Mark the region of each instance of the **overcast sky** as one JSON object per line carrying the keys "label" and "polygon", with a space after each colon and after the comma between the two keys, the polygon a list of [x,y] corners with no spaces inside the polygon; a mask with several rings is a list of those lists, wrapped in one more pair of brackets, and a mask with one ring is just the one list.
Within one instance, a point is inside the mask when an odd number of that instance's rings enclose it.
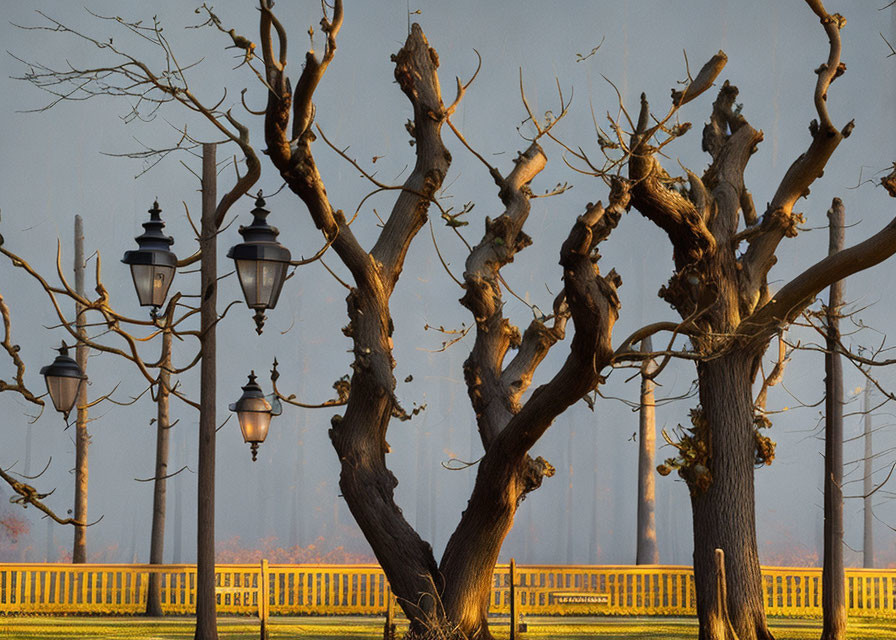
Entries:
{"label": "overcast sky", "polygon": [[[506,173],[530,131],[519,94],[520,72],[534,112],[558,111],[557,84],[572,101],[568,117],[554,129],[567,143],[598,155],[591,112],[602,125],[619,113],[611,79],[632,111],[644,90],[658,114],[667,109],[670,89],[686,77],[685,54],[693,72],[721,48],[730,59],[721,77],[739,86],[744,116],[766,135],[746,174],[757,208],[763,209],[790,163],[808,147],[815,69],[827,56],[827,41],[811,10],[801,0],[744,2],[717,0],[617,2],[437,2],[425,0],[409,5],[441,59],[440,76],[446,101],[453,100],[454,76],[470,77],[481,54],[483,68],[453,120],[475,148]],[[173,144],[185,123],[197,139],[218,140],[210,128],[175,105],[166,105],[150,122],[125,122],[131,103],[118,97],[62,103],[37,114],[52,98],[16,78],[29,70],[19,59],[56,67],[108,64],[101,51],[70,35],[15,27],[48,24],[35,10],[159,65],[161,59],[113,22],[91,16],[78,2],[4,3],[0,145],[0,228],[7,245],[49,277],[54,275],[57,238],[62,241],[64,269],[71,272],[73,216],[84,216],[88,254],[98,251],[115,308],[142,318],[122,254],[132,247],[154,198],[158,198],[180,257],[196,249],[183,206],[198,215],[197,157],[173,153],[155,167],[114,155]],[[392,424],[389,463],[400,481],[396,494],[404,512],[439,552],[456,524],[471,488],[476,467],[450,472],[440,465],[452,458],[474,462],[482,455],[461,373],[471,338],[439,353],[444,337],[426,325],[456,330],[472,319],[456,301],[462,292],[443,270],[426,229],[416,239],[393,303],[399,396],[406,407],[428,405],[413,421]],[[557,466],[558,474],[524,502],[502,555],[523,562],[633,562],[638,419],[620,399],[636,400],[638,382],[622,369],[613,373],[593,413],[580,403],[559,419],[535,450]],[[868,237],[894,217],[896,206],[872,181],[896,159],[896,62],[880,33],[896,45],[896,10],[879,1],[827,6],[846,15],[843,58],[849,70],[830,90],[829,107],[835,124],[856,123],[807,199],[798,202],[808,230],[783,243],[771,277],[777,287],[827,252],[826,212],[834,195],[844,199],[849,223],[847,245]],[[286,408],[253,464],[233,419],[218,432],[217,539],[251,547],[273,537],[280,546],[312,544],[319,536],[364,552],[358,531],[338,494],[338,464],[326,434],[333,411]],[[337,54],[316,94],[317,121],[330,140],[386,182],[401,182],[414,158],[404,126],[412,112],[393,80],[391,58],[408,34],[407,4],[393,1],[348,3]],[[244,305],[231,309],[218,330],[218,416],[222,422],[251,368],[269,389],[267,371],[275,355],[281,364],[281,389],[312,403],[330,398],[332,382],[350,370],[343,287],[318,264],[300,269],[288,283],[260,338]],[[769,396],[778,451],[774,464],[757,472],[757,518],[765,563],[816,553],[821,536],[819,406],[823,391],[822,354],[812,351],[795,354],[783,384]],[[150,399],[145,396],[128,408],[105,403],[91,411],[90,515],[104,520],[88,531],[89,552],[96,560],[147,560],[152,484],[133,481],[152,476],[155,438]],[[256,148],[262,148],[261,120],[239,105],[242,88],[251,109],[263,108],[265,91],[218,30],[184,30],[202,20],[193,11],[198,2],[87,2],[94,14],[161,22],[181,64],[201,63],[188,72],[194,92],[209,105],[222,99],[249,128]],[[537,193],[567,181],[574,187],[563,196],[535,201],[526,229],[536,242],[504,270],[508,285],[529,302],[547,310],[560,284],[558,246],[587,202],[607,197],[603,182],[568,169],[558,145],[545,144],[549,167],[532,184]],[[632,210],[602,248],[601,270],[617,269],[624,281],[615,343],[643,324],[676,316],[655,294],[671,273],[671,249],[663,234]],[[58,489],[48,502],[63,514],[72,502],[73,434],[51,410],[28,427],[29,405],[3,393],[0,465],[33,474],[52,462],[37,486]],[[28,384],[41,390],[40,370],[63,335],[46,297],[22,271],[0,264],[0,292],[13,310],[14,338],[28,364]],[[488,172],[445,130],[444,137],[454,159],[442,196],[447,207],[476,203],[463,233],[471,244],[481,236],[484,218],[502,211]],[[893,326],[892,262],[847,281],[846,296],[875,330],[851,337],[852,343],[876,346]],[[657,519],[662,562],[690,563],[690,511],[686,486],[672,476],[658,479]],[[322,242],[303,205],[286,189],[269,199],[270,218],[295,256],[313,254]],[[353,213],[371,186],[321,141],[314,148],[333,206]],[[700,149],[700,128],[710,113],[713,90],[685,107],[680,118],[695,123],[692,132],[667,148],[666,170],[678,173],[678,161],[699,173],[708,161]],[[142,392],[143,382],[131,366],[108,354],[90,359],[91,399],[116,389],[118,401]],[[308,40],[307,27],[319,23],[319,2],[279,3],[276,11],[291,34],[289,72],[296,79]],[[192,559],[195,475],[188,470],[170,482],[167,558],[174,557],[176,492],[181,494],[183,559]],[[172,470],[195,467],[197,412],[173,400]],[[214,9],[225,25],[257,40],[257,12],[252,1],[221,0]],[[891,494],[878,495],[878,553],[896,561],[896,511]],[[364,202],[354,229],[368,248],[393,198],[386,192]],[[678,363],[664,371],[659,396],[686,395],[695,376],[692,363]],[[433,215],[435,237],[453,273],[461,275],[465,248]],[[220,236],[219,272],[231,271],[224,256],[253,205],[246,197],[230,211],[236,223]],[[657,427],[670,429],[685,421],[696,400],[690,398],[660,406]],[[875,448],[896,447],[891,408],[875,415]],[[32,515],[31,559],[47,556],[47,527]],[[859,500],[847,501],[847,543],[860,549]],[[233,181],[231,145],[218,148],[220,192]],[[535,384],[554,374],[568,347],[560,344],[540,368]],[[528,307],[507,295],[506,312],[522,327],[532,318]],[[282,183],[264,156],[259,187],[274,194]],[[234,276],[221,282],[219,308],[241,297]],[[50,556],[70,547],[71,531],[54,528]],[[198,276],[179,273],[174,288],[195,293]],[[189,362],[197,346],[189,340],[177,346],[176,362]],[[847,398],[866,384],[847,366]],[[182,389],[196,396],[198,370],[182,375]],[[874,462],[881,480],[896,456],[890,452]],[[818,339],[812,331],[795,331],[790,338],[807,344]],[[858,434],[861,420],[847,417],[847,437]],[[859,457],[859,443],[850,443],[845,458]],[[894,374],[881,370],[879,378],[892,389]],[[8,379],[12,366],[2,358],[0,375]],[[347,278],[334,255],[326,264]],[[159,347],[150,343],[145,358],[155,358]]]}

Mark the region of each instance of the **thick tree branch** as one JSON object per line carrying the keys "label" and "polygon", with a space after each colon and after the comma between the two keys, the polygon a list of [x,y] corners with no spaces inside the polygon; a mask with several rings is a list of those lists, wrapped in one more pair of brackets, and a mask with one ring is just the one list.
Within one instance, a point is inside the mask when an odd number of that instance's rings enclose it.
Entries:
{"label": "thick tree branch", "polygon": [[612,329],[618,314],[619,302],[616,291],[622,280],[614,271],[602,277],[596,264],[596,247],[616,226],[629,203],[629,185],[619,178],[613,182],[609,205],[606,209],[599,203],[589,208],[576,222],[561,250],[561,265],[564,270],[564,288],[575,331],[567,360],[551,381],[538,388],[506,427],[495,443],[510,459],[524,455],[537,441],[559,414],[600,383],[602,369],[611,364],[614,353],[611,343]]}
{"label": "thick tree branch", "polygon": [[[370,282],[375,276],[368,256],[352,233],[342,212],[334,209],[329,201],[324,183],[312,154],[311,145],[315,138],[311,125],[313,121],[313,94],[336,50],[336,36],[342,21],[342,1],[337,0],[333,23],[323,20],[329,26],[324,29],[328,35],[323,61],[318,61],[313,51],[306,53],[306,66],[293,97],[289,80],[285,73],[286,55],[286,33],[272,15],[269,0],[261,0],[260,26],[263,56],[269,88],[267,106],[265,112],[265,139],[269,157],[291,190],[299,196],[306,205],[315,224],[351,272],[358,284]],[[271,27],[275,27],[280,41],[280,56],[275,58],[271,35]],[[288,134],[291,111],[296,115],[292,135]],[[294,99],[297,106],[292,110]]]}
{"label": "thick tree branch", "polygon": [[763,347],[779,328],[793,322],[824,288],[837,281],[878,264],[896,253],[896,217],[875,235],[861,243],[825,258],[806,270],[787,284],[767,303],[744,321],[738,332],[739,338],[758,348]]}
{"label": "thick tree branch", "polygon": [[792,212],[797,199],[808,194],[810,185],[822,174],[827,162],[841,141],[851,133],[853,126],[851,121],[839,131],[832,123],[827,107],[827,94],[831,83],[845,71],[845,65],[840,61],[841,43],[840,31],[847,21],[838,14],[828,14],[820,0],[806,0],[807,4],[819,18],[829,41],[828,60],[816,70],[818,77],[814,93],[814,101],[819,120],[813,120],[809,127],[812,139],[808,150],[798,157],[786,172],[760,223],[759,232],[752,235],[749,246],[742,260],[742,291],[746,299],[757,299],[766,282],[768,272],[776,262],[775,252],[782,238],[795,236],[799,218]]}
{"label": "thick tree branch", "polygon": [[630,140],[631,156],[628,163],[629,178],[632,182],[631,203],[637,210],[667,233],[673,246],[673,256],[676,270],[680,272],[715,251],[715,241],[705,224],[703,215],[692,202],[668,186],[671,180],[654,155],[656,150],[650,146],[647,128],[649,117],[649,105],[643,93],[638,128]]}
{"label": "thick tree branch", "polygon": [[0,476],[15,492],[19,496],[10,498],[11,502],[27,508],[28,505],[32,505],[44,513],[57,523],[63,525],[88,526],[87,522],[81,522],[71,518],[64,518],[58,515],[50,508],[43,503],[43,499],[50,495],[52,491],[48,493],[40,493],[32,486],[28,484],[17,480],[0,467]]}
{"label": "thick tree branch", "polygon": [[437,72],[438,57],[434,49],[430,48],[421,28],[415,23],[405,45],[393,58],[395,65],[394,77],[414,107],[414,121],[407,124],[416,148],[416,165],[406,181],[371,253],[372,258],[378,263],[384,283],[390,293],[399,277],[407,251],[413,238],[426,222],[429,203],[442,184],[451,161],[451,156],[441,140],[441,128],[447,117],[447,112],[442,102]]}
{"label": "thick tree branch", "polygon": [[[4,330],[2,346],[12,360],[15,367],[14,382],[7,382],[0,379],[0,392],[5,391],[18,392],[26,400],[36,405],[43,407],[45,402],[28,389],[24,380],[25,364],[19,353],[20,349],[19,345],[13,344],[11,340],[11,318],[10,311],[1,294],[0,296],[0,314],[3,322]],[[3,241],[0,235],[0,245]]]}
{"label": "thick tree branch", "polygon": [[502,369],[505,356],[510,348],[520,346],[521,337],[518,330],[503,315],[503,302],[500,283],[500,269],[512,260],[517,252],[531,244],[531,239],[521,230],[529,213],[531,192],[527,184],[546,166],[546,156],[538,144],[534,143],[516,159],[514,168],[506,178],[495,172],[499,179],[499,194],[505,205],[505,211],[496,219],[486,218],[484,236],[467,258],[464,276],[465,293],[460,302],[473,314],[476,325],[476,340],[464,367],[467,388],[476,416],[482,442],[487,450],[496,435],[503,429],[514,410],[510,388],[502,379]]}

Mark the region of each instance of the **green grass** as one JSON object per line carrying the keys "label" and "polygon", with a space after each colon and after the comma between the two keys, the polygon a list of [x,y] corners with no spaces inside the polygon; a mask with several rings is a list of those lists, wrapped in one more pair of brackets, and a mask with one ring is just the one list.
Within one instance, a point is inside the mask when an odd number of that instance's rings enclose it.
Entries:
{"label": "green grass", "polygon": [[[75,638],[88,638],[94,640],[132,639],[137,640],[191,640],[195,623],[189,618],[172,618],[149,620],[137,618],[110,618],[102,617],[80,618],[0,617],[0,640],[49,640]],[[524,638],[562,638],[566,640],[583,640],[596,637],[611,640],[660,639],[667,640],[693,640],[697,637],[696,620],[681,618],[613,618],[534,618],[529,620],[529,629]],[[272,618],[270,626],[270,640],[296,639],[315,640],[382,638],[383,620],[367,618]],[[850,640],[892,640],[896,635],[896,619],[857,619],[849,623],[848,636]],[[778,640],[815,640],[820,636],[821,620],[777,619],[769,623]],[[219,637],[223,640],[256,640],[259,635],[257,620],[250,618],[220,618],[219,623]],[[508,636],[507,620],[494,622],[493,630],[500,639]]]}

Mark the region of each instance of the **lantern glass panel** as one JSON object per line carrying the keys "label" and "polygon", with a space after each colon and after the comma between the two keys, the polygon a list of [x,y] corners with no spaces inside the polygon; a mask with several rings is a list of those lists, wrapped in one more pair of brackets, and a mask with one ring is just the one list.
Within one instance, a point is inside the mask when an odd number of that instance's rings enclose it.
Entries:
{"label": "lantern glass panel", "polygon": [[270,411],[251,411],[241,410],[237,412],[241,430],[244,438],[244,442],[251,443],[255,442],[260,443],[264,441],[267,435],[271,420],[271,415]]}
{"label": "lantern glass panel", "polygon": [[264,260],[236,260],[237,270],[247,304],[251,308],[272,309],[276,306],[283,284],[288,264],[284,262],[279,262]]}
{"label": "lantern glass panel", "polygon": [[82,381],[82,379],[77,377],[63,376],[45,376],[46,385],[51,399],[56,410],[63,413],[68,413],[74,407]]}
{"label": "lantern glass panel", "polygon": [[161,265],[131,264],[131,273],[141,306],[154,306],[159,307],[163,305],[173,278],[175,270],[173,266]]}

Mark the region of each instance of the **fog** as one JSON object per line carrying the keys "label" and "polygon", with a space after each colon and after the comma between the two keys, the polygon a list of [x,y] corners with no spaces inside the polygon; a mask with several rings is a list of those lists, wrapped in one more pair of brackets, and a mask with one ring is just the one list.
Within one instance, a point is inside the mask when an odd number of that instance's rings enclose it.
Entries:
{"label": "fog", "polygon": [[[421,2],[409,5],[441,60],[440,75],[445,101],[453,100],[454,76],[469,79],[482,55],[482,69],[453,119],[471,145],[505,172],[531,132],[519,95],[520,69],[528,100],[536,113],[558,112],[557,84],[573,100],[569,114],[554,130],[568,144],[599,155],[591,111],[601,124],[619,112],[613,81],[631,111],[644,90],[658,114],[669,104],[669,90],[686,77],[685,55],[693,73],[720,48],[730,57],[722,76],[739,87],[744,116],[766,135],[746,173],[758,209],[770,199],[786,168],[808,145],[816,67],[827,57],[827,40],[805,2],[698,0],[687,2]],[[149,121],[126,122],[130,102],[109,96],[45,107],[53,98],[16,78],[29,68],[17,59],[57,66],[99,64],[103,53],[68,34],[16,28],[47,23],[34,9],[139,56],[153,53],[111,21],[99,21],[74,2],[4,3],[0,145],[0,230],[8,247],[55,281],[56,242],[61,241],[63,268],[71,279],[73,217],[84,217],[87,253],[102,255],[102,280],[117,311],[143,319],[122,255],[133,243],[156,197],[180,257],[197,248],[183,206],[198,218],[197,157],[174,152],[155,165],[114,155],[175,145],[185,123],[196,138],[215,142],[221,135],[177,105],[166,105]],[[396,497],[408,519],[440,554],[467,501],[482,452],[461,370],[472,336],[443,349],[443,342],[473,321],[457,301],[463,292],[444,271],[426,227],[415,240],[393,300],[397,393],[405,408],[427,405],[412,421],[391,424],[387,462],[399,480]],[[532,452],[552,462],[558,473],[524,501],[501,554],[522,563],[634,563],[638,417],[625,402],[637,401],[638,381],[630,368],[613,371],[592,411],[581,401],[560,417]],[[217,535],[222,551],[316,545],[322,556],[340,546],[358,558],[372,555],[338,492],[338,462],[326,434],[335,409],[284,408],[253,464],[234,418],[222,426],[217,439]],[[776,288],[827,253],[826,211],[835,195],[845,200],[848,246],[868,237],[892,219],[896,206],[873,180],[896,159],[896,62],[880,33],[896,45],[896,9],[877,10],[887,2],[829,3],[828,9],[846,14],[843,58],[849,70],[830,90],[829,107],[835,124],[857,123],[807,197],[796,205],[807,219],[799,238],[784,240],[770,278]],[[252,368],[269,391],[268,371],[275,356],[280,364],[280,390],[310,404],[333,398],[332,382],[349,372],[344,288],[317,262],[295,271],[259,338],[245,304],[231,308],[218,328],[218,420],[222,423]],[[400,183],[414,157],[404,126],[411,108],[393,80],[391,59],[408,33],[407,4],[390,0],[348,4],[336,56],[316,94],[316,121],[331,141],[386,183]],[[762,562],[819,564],[822,518],[823,353],[807,349],[794,354],[782,383],[768,397],[777,452],[773,465],[757,469],[757,521]],[[148,559],[152,482],[155,443],[154,406],[148,394],[126,407],[105,401],[90,410],[90,519],[87,554],[92,561],[144,562]],[[192,2],[88,2],[95,14],[161,21],[181,63],[202,62],[190,75],[193,91],[210,105],[221,99],[250,130],[256,149],[263,146],[262,120],[241,108],[240,89],[253,110],[264,107],[264,89],[215,29],[184,30],[201,21]],[[535,241],[503,273],[510,288],[529,303],[548,310],[560,285],[559,245],[585,204],[608,196],[602,181],[567,168],[560,146],[547,142],[548,167],[532,184],[537,194],[565,181],[574,186],[565,195],[535,200],[525,230]],[[46,503],[63,515],[73,502],[74,432],[49,408],[31,425],[35,409],[10,392],[0,394],[0,466],[25,475],[44,474],[31,482],[42,491],[56,488]],[[601,271],[618,270],[623,280],[615,345],[644,323],[678,318],[655,294],[672,273],[671,247],[661,231],[632,210],[601,249]],[[32,279],[5,261],[0,265],[0,292],[12,311],[13,337],[28,365],[26,380],[31,390],[44,390],[38,371],[64,336],[47,297]],[[171,471],[188,468],[169,481],[166,562],[194,560],[198,412],[173,398]],[[502,211],[491,176],[446,128],[442,135],[454,158],[442,196],[445,207],[476,203],[462,232],[471,244],[480,238],[485,217]],[[847,344],[877,348],[894,326],[893,260],[846,281],[846,297],[869,329],[857,334],[846,320]],[[657,479],[657,529],[662,563],[689,564],[692,544],[688,489],[675,475]],[[274,223],[294,257],[312,255],[323,244],[302,203],[282,185],[272,165],[263,156],[261,182]],[[333,205],[352,214],[372,186],[319,139],[314,150]],[[146,386],[132,365],[111,354],[91,354],[89,399],[109,394],[120,403],[140,394]],[[31,532],[19,541],[16,560],[58,560],[71,550],[72,530],[41,520],[33,509],[4,508],[29,519]],[[681,111],[695,129],[666,149],[665,169],[675,173],[677,161],[699,173],[708,161],[700,149],[700,128],[711,112],[712,90]],[[874,495],[877,563],[896,566],[896,479]],[[319,3],[281,3],[276,11],[291,34],[289,75],[298,77],[309,25],[319,23]],[[875,481],[881,482],[896,459],[893,409],[886,405],[874,413]],[[251,1],[220,0],[214,10],[228,27],[257,38],[257,12]],[[367,248],[394,196],[389,191],[364,201],[353,229]],[[659,378],[658,399],[687,396],[696,374],[692,362],[672,362]],[[235,204],[219,242],[219,273],[232,271],[225,249],[239,241],[237,226],[249,223],[250,197]],[[450,271],[460,276],[466,248],[431,210],[434,235]],[[846,438],[860,434],[862,374],[846,365]],[[861,499],[845,503],[847,564],[861,563]],[[657,430],[686,425],[693,395],[658,406]],[[540,367],[532,388],[554,375],[569,347],[561,342]],[[219,194],[232,183],[234,145],[221,145]],[[527,305],[507,294],[505,312],[520,327],[532,318]],[[233,274],[220,282],[219,311],[242,296]],[[861,464],[848,465],[846,496],[861,494]],[[189,363],[198,345],[190,337],[175,346],[175,363]],[[172,289],[195,294],[199,274],[179,273]],[[181,390],[198,398],[198,367],[180,376]],[[794,329],[787,338],[808,347],[820,340],[812,329]],[[894,389],[894,372],[882,368],[874,373],[885,389]],[[845,461],[862,457],[861,440],[847,442]],[[343,280],[349,277],[334,255],[324,260]],[[159,342],[143,345],[146,360],[158,358]],[[13,366],[3,353],[0,377],[9,380]],[[94,256],[89,263],[88,288],[93,287]],[[656,462],[674,454],[661,446]]]}

